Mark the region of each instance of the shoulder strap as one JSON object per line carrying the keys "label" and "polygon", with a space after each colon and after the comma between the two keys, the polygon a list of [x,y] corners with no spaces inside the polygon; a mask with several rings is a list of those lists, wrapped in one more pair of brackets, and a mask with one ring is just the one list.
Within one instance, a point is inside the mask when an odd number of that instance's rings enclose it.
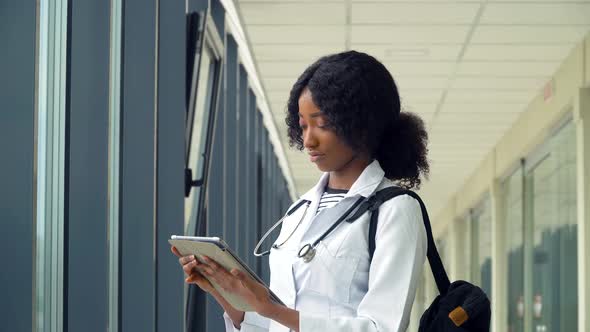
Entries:
{"label": "shoulder strap", "polygon": [[347,221],[351,222],[355,220],[367,211],[371,213],[369,232],[369,254],[371,260],[375,249],[375,238],[378,219],[379,208],[382,203],[400,195],[409,195],[419,202],[427,235],[427,257],[440,294],[445,294],[449,288],[450,282],[439,255],[433,237],[429,217],[425,205],[419,196],[413,191],[393,186],[381,190],[377,192],[361,205],[359,207],[352,217],[349,217]]}

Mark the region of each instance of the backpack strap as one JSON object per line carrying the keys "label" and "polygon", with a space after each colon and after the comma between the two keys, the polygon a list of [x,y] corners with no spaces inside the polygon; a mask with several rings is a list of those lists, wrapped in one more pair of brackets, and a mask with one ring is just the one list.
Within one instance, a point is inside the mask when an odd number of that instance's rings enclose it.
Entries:
{"label": "backpack strap", "polygon": [[367,211],[371,214],[368,239],[369,243],[369,256],[371,261],[375,250],[375,239],[380,205],[389,200],[395,197],[403,195],[409,195],[419,202],[427,235],[427,257],[438,289],[441,294],[445,294],[450,286],[450,282],[439,255],[432,235],[431,226],[427,211],[425,205],[419,196],[413,191],[394,186],[383,189],[377,192],[359,206],[353,215],[346,220],[351,223]]}

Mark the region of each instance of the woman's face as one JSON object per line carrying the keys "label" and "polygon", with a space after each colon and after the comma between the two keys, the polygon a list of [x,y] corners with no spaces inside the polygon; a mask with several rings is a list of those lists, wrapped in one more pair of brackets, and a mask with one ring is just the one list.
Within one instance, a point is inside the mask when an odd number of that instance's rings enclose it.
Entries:
{"label": "woman's face", "polygon": [[302,93],[298,101],[299,111],[299,124],[302,130],[302,135],[304,146],[310,157],[310,161],[316,164],[320,170],[326,172],[339,171],[347,165],[351,160],[355,158],[355,152],[338,137],[330,127],[326,117],[321,113],[319,108],[313,103],[311,92],[306,88]]}

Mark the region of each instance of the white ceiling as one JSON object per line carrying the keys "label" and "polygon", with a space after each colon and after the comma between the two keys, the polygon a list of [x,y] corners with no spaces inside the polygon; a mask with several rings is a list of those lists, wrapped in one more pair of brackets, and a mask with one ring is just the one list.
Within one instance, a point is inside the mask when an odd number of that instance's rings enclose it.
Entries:
{"label": "white ceiling", "polygon": [[285,147],[297,191],[301,194],[314,185],[320,174],[303,153],[288,148],[284,111],[290,88],[305,68],[320,56],[349,49],[364,51],[378,58],[388,67],[397,82],[405,110],[420,114],[429,126],[431,175],[420,191],[433,215],[437,214],[459,188],[547,81],[570,51],[590,29],[590,1],[390,1],[250,0],[239,0],[238,5],[273,115]]}

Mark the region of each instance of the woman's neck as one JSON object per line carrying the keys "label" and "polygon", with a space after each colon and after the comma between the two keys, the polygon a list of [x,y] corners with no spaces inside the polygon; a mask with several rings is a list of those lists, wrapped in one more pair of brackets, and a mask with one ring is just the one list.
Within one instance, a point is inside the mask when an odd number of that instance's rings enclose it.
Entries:
{"label": "woman's neck", "polygon": [[329,176],[328,187],[334,189],[338,189],[349,190],[364,170],[370,163],[370,159],[362,157],[357,157],[359,158],[354,158],[345,165],[340,170],[331,171]]}

